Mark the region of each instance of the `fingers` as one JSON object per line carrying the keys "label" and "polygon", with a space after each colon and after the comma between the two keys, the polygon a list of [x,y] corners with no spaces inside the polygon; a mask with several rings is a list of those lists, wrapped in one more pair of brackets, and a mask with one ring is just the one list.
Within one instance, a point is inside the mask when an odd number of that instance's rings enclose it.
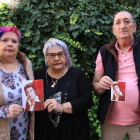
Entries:
{"label": "fingers", "polygon": [[47,108],[49,113],[50,112],[53,110],[58,111],[56,112],[61,112],[61,104],[60,104],[54,99],[47,99],[44,104],[44,109],[46,109]]}
{"label": "fingers", "polygon": [[48,112],[51,112],[53,109],[53,104],[50,104],[48,107]]}
{"label": "fingers", "polygon": [[108,76],[104,76],[100,79],[99,83],[99,87],[104,90],[106,90],[107,89],[108,91],[113,83],[113,80],[109,77]]}
{"label": "fingers", "polygon": [[47,99],[44,103],[44,109],[45,109],[52,103],[52,99]]}
{"label": "fingers", "polygon": [[17,104],[13,104],[9,106],[9,116],[12,118],[18,117],[24,110],[23,107]]}

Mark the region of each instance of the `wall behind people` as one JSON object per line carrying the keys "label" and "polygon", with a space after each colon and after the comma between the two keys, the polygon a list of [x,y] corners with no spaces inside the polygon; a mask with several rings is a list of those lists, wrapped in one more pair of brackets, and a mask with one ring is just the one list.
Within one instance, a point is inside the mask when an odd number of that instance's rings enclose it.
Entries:
{"label": "wall behind people", "polygon": [[[95,60],[99,49],[102,45],[110,42],[114,37],[113,33],[111,28],[113,23],[113,19],[112,17],[117,11],[126,10],[132,13],[138,25],[136,34],[139,39],[140,35],[140,18],[139,20],[140,12],[140,0],[127,0],[129,1],[121,0],[70,0],[72,1],[67,0],[63,1],[59,0],[47,0],[49,1],[41,0],[22,0],[15,10],[10,11],[7,7],[0,9],[0,26],[4,25],[13,24],[17,25],[21,31],[23,36],[20,45],[20,50],[27,54],[27,55],[33,63],[34,70],[40,68],[44,65],[44,60],[42,50],[44,44],[50,37],[54,37],[59,38],[67,43],[71,57],[75,67],[81,67],[86,73],[89,77],[92,83],[94,73],[95,65]],[[89,111],[91,139],[99,139],[100,135],[100,131],[99,122],[96,115],[98,106],[98,99],[94,94],[93,97],[94,105]],[[8,11],[7,13],[4,11]]]}

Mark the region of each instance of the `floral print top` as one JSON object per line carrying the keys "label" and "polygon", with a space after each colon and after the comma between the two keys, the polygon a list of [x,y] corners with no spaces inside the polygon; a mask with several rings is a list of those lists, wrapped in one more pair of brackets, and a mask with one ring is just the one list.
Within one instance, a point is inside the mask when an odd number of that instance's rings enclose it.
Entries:
{"label": "floral print top", "polygon": [[29,120],[28,116],[28,112],[24,112],[23,110],[22,114],[15,118],[10,118],[9,115],[9,105],[14,104],[22,105],[22,84],[23,80],[26,80],[27,78],[25,70],[22,64],[20,62],[19,64],[19,68],[16,72],[12,73],[7,73],[0,69],[0,75],[2,83],[3,90],[5,99],[7,103],[7,106],[0,106],[0,119],[9,118],[9,122],[10,136],[10,140],[25,140],[29,137],[27,137],[28,129]]}

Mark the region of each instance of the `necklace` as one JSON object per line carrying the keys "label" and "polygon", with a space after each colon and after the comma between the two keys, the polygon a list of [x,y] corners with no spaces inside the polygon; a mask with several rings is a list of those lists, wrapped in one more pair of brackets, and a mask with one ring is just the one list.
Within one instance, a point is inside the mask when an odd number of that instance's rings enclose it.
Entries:
{"label": "necklace", "polygon": [[[53,77],[52,79],[52,83],[54,83],[50,86],[53,88],[56,86],[57,82],[63,75],[65,71],[65,68],[62,72],[62,74],[60,78],[56,79],[56,81],[53,81]],[[51,72],[52,74],[52,71]]]}
{"label": "necklace", "polygon": [[50,86],[54,88],[56,86],[57,82],[60,78],[56,79],[56,81],[53,81],[53,77],[52,79],[52,83],[54,83]]}
{"label": "necklace", "polygon": [[7,69],[2,63],[1,61],[1,63],[4,68],[10,73],[14,73],[13,72],[15,68],[15,65],[16,59],[13,64],[14,64],[14,67],[12,72]]}

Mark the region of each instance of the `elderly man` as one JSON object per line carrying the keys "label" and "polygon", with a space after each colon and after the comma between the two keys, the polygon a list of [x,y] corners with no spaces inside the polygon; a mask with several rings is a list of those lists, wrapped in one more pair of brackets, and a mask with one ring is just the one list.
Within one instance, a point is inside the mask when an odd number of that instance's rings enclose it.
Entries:
{"label": "elderly man", "polygon": [[[129,12],[125,11],[121,11],[115,15],[114,19],[114,23],[112,28],[113,32],[116,37],[116,39],[109,44],[102,46],[97,57],[96,64],[95,74],[93,82],[93,86],[96,93],[102,96],[101,97],[99,102],[98,113],[98,117],[101,123],[101,130],[102,140],[122,140],[125,138],[125,134],[128,133],[130,140],[140,140],[140,100],[139,102],[140,93],[140,41],[136,38],[134,34],[136,30],[137,25],[133,17]],[[126,90],[125,94],[126,102],[117,102],[111,101],[111,92],[110,88],[113,83],[113,81],[126,82]]]}

